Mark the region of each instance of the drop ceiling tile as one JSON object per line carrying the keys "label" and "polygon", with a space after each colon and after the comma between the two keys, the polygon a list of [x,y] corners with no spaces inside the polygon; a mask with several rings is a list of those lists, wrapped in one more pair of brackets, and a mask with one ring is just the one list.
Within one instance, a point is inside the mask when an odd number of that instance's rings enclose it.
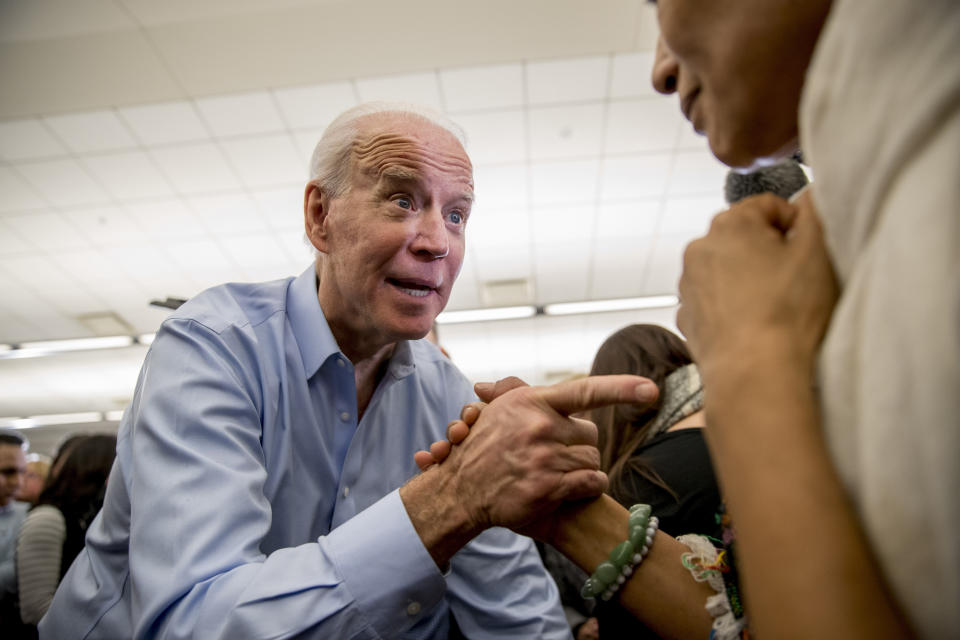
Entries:
{"label": "drop ceiling tile", "polygon": [[691,238],[683,233],[678,235],[662,235],[657,239],[648,268],[643,281],[645,295],[676,294],[679,280],[682,270],[682,258],[684,249]]}
{"label": "drop ceiling tile", "polygon": [[[677,149],[690,150],[705,150],[709,152],[709,146],[706,136],[700,134],[695,131],[690,123],[681,119],[680,130],[680,134],[677,143]],[[679,114],[679,106],[677,110]]]}
{"label": "drop ceiling tile", "polygon": [[696,152],[678,152],[675,157],[675,164],[671,174],[668,192],[671,196],[685,196],[723,193],[728,168],[717,160],[709,151],[700,151]]}
{"label": "drop ceiling tile", "polygon": [[59,283],[72,280],[66,271],[46,257],[36,256],[9,256],[0,260],[3,270],[9,273],[22,283],[39,291],[46,287],[51,287],[63,286]]}
{"label": "drop ceiling tile", "polygon": [[151,149],[150,154],[156,160],[164,174],[169,178],[179,193],[192,194],[241,189],[240,183],[218,146],[212,143],[199,143]]}
{"label": "drop ceiling tile", "polygon": [[275,186],[285,184],[306,182],[308,170],[288,133],[261,137],[226,140],[222,142],[223,148],[244,183],[251,188]]}
{"label": "drop ceiling tile", "polygon": [[287,256],[271,234],[250,234],[218,238],[218,242],[226,255],[246,274],[248,279],[255,279],[253,268],[287,267]]}
{"label": "drop ceiling tile", "polygon": [[185,101],[163,103],[128,107],[118,109],[120,117],[125,120],[142,143],[149,146],[204,140],[210,138],[210,132],[200,118],[194,105]]}
{"label": "drop ceiling tile", "polygon": [[246,193],[237,191],[229,193],[191,196],[186,199],[189,207],[202,222],[203,226],[215,235],[245,233],[266,230],[267,226],[260,212],[254,199]]}
{"label": "drop ceiling tile", "polygon": [[524,101],[523,90],[523,69],[521,63],[513,64],[485,66],[456,69],[446,69],[439,72],[441,89],[446,109],[449,113],[522,106]]}
{"label": "drop ceiling tile", "polygon": [[439,110],[443,109],[439,91],[437,74],[433,72],[386,76],[358,79],[356,83],[357,91],[361,102],[375,101],[404,102],[427,106]]}
{"label": "drop ceiling tile", "polygon": [[531,212],[533,224],[533,243],[539,247],[557,245],[573,246],[579,244],[581,253],[591,246],[595,227],[596,213],[593,203],[580,205],[556,205],[548,207],[534,207]]}
{"label": "drop ceiling tile", "polygon": [[161,299],[168,296],[185,297],[186,293],[181,296],[179,288],[173,290],[161,289],[155,290],[143,288],[128,277],[124,276],[123,278],[116,277],[103,283],[97,290],[97,295],[113,309],[126,308],[135,303],[147,308],[151,299]]}
{"label": "drop ceiling tile", "polygon": [[675,147],[681,121],[677,114],[676,106],[667,97],[659,98],[640,98],[609,103],[605,147],[607,153],[624,153],[671,150]]}
{"label": "drop ceiling tile", "polygon": [[166,199],[154,201],[142,201],[126,205],[126,209],[139,224],[140,228],[155,240],[163,242],[190,239],[206,236],[208,232],[200,218],[196,215],[180,199]]}
{"label": "drop ceiling tile", "polygon": [[445,308],[449,310],[470,309],[482,307],[482,303],[479,291],[475,283],[466,278],[461,274],[453,288],[446,307]]}
{"label": "drop ceiling tile", "polygon": [[481,205],[477,205],[471,214],[467,227],[467,245],[479,251],[506,246],[529,245],[531,240],[530,231],[530,217],[525,209],[488,211]]}
{"label": "drop ceiling tile", "polygon": [[494,248],[495,247],[477,248],[474,254],[476,262],[476,270],[479,282],[484,282],[519,279],[531,279],[533,272],[533,256],[530,246],[517,244],[504,247]]}
{"label": "drop ceiling tile", "polygon": [[667,235],[684,234],[691,239],[705,234],[709,228],[710,222],[716,214],[726,208],[722,195],[694,197],[674,197],[666,202],[660,223],[659,232]]}
{"label": "drop ceiling tile", "polygon": [[174,195],[171,186],[148,156],[142,151],[125,152],[84,156],[81,161],[112,196],[120,200],[167,196]]}
{"label": "drop ceiling tile", "polygon": [[263,218],[272,229],[295,229],[302,233],[304,225],[304,193],[305,185],[297,183],[278,188],[252,191],[252,195],[260,209]]}
{"label": "drop ceiling tile", "polygon": [[196,273],[203,272],[224,280],[229,277],[231,270],[236,270],[236,265],[224,253],[217,242],[213,240],[196,240],[192,241],[167,243],[164,248],[165,252],[182,271],[189,273]]}
{"label": "drop ceiling tile", "polygon": [[602,147],[603,133],[604,105],[599,102],[589,104],[552,107],[531,108],[529,112],[530,156],[532,160],[548,160],[599,155]]}
{"label": "drop ceiling tile", "polygon": [[103,110],[44,117],[44,121],[74,153],[86,153],[131,148],[136,147],[137,143],[125,125],[112,110]]}
{"label": "drop ceiling tile", "polygon": [[659,201],[638,201],[603,203],[597,207],[596,227],[595,231],[599,246],[601,238],[605,241],[616,240],[630,242],[654,235],[656,231],[661,206]]}
{"label": "drop ceiling tile", "polygon": [[456,116],[455,121],[466,131],[467,143],[467,151],[474,165],[518,162],[526,160],[526,133],[523,110],[518,109],[507,110]]}
{"label": "drop ceiling tile", "polygon": [[102,250],[80,250],[82,251],[55,252],[49,256],[49,260],[63,271],[71,274],[75,280],[83,283],[87,288],[93,288],[108,303],[107,295],[115,290],[128,289],[134,285],[126,274],[125,265],[116,265],[105,258]]}
{"label": "drop ceiling tile", "polygon": [[476,196],[476,202],[473,208],[482,207],[482,211],[516,210],[525,208],[529,200],[529,183],[527,175],[527,164],[498,165],[496,166],[484,165],[474,166],[474,177]]}
{"label": "drop ceiling tile", "polygon": [[588,287],[589,261],[589,252],[584,250],[584,243],[569,242],[535,246],[536,301],[539,305],[553,302],[583,300],[586,296]]}
{"label": "drop ceiling tile", "polygon": [[321,128],[295,130],[290,133],[301,158],[303,166],[309,168],[314,150],[317,143],[325,130]]}
{"label": "drop ceiling tile", "polygon": [[67,158],[63,159],[18,164],[17,169],[35,189],[41,193],[54,205],[67,207],[72,206],[107,202],[111,199],[104,189],[89,176],[75,160]]}
{"label": "drop ceiling tile", "polygon": [[303,230],[282,230],[275,233],[277,242],[286,253],[290,261],[295,265],[299,265],[300,269],[296,273],[302,272],[314,259],[313,247],[307,243]]}
{"label": "drop ceiling tile", "polygon": [[20,211],[43,208],[47,206],[46,202],[31,185],[22,178],[18,173],[7,167],[0,165],[0,212]]}
{"label": "drop ceiling tile", "polygon": [[610,97],[614,99],[644,96],[658,96],[651,82],[652,67],[654,56],[654,52],[637,52],[639,53],[620,54],[613,56],[612,63]]}
{"label": "drop ceiling tile", "polygon": [[273,93],[288,126],[293,129],[309,128],[322,130],[341,113],[356,104],[357,100],[352,84],[347,81],[327,84],[280,89],[275,89]]}
{"label": "drop ceiling tile", "polygon": [[[92,248],[90,242],[67,217],[59,213],[51,212],[38,212],[25,215],[14,215],[3,218],[4,222],[21,237],[27,239],[32,246],[45,253],[65,249]],[[2,241],[0,241],[0,250],[2,250]]]}
{"label": "drop ceiling tile", "polygon": [[197,99],[196,104],[205,123],[216,136],[224,137],[267,133],[284,130],[286,127],[269,93],[265,91],[252,92]]}
{"label": "drop ceiling tile", "polygon": [[66,155],[67,151],[63,145],[51,135],[49,131],[35,118],[19,120],[0,122],[0,159],[11,161]]}
{"label": "drop ceiling tile", "polygon": [[606,98],[610,60],[606,56],[535,62],[531,62],[526,65],[527,99],[531,105],[600,100]]}
{"label": "drop ceiling tile", "polygon": [[9,223],[10,218],[0,218],[0,257],[9,256],[28,253],[36,250],[34,243],[30,241],[15,230],[15,226]]}
{"label": "drop ceiling tile", "polygon": [[133,280],[142,286],[164,277],[172,272],[183,273],[176,263],[172,263],[165,247],[178,241],[170,240],[163,243],[162,248],[156,245],[137,247],[119,247],[103,248],[102,253],[103,257],[117,269],[121,269]]}
{"label": "drop ceiling tile", "polygon": [[52,307],[73,318],[86,314],[101,313],[108,310],[106,305],[96,292],[87,287],[71,286],[62,286],[58,288],[45,289],[41,292],[43,298],[47,300]]}
{"label": "drop ceiling tile", "polygon": [[92,243],[99,246],[117,246],[121,245],[140,246],[149,244],[151,240],[132,216],[118,206],[97,207],[72,209],[63,212],[63,216],[68,220]]}
{"label": "drop ceiling tile", "polygon": [[607,156],[602,165],[600,193],[600,198],[606,201],[627,200],[659,197],[665,192],[672,163],[671,153],[622,156]]}
{"label": "drop ceiling tile", "polygon": [[588,294],[591,299],[608,299],[640,296],[642,291],[642,278],[653,243],[651,235],[620,240],[613,238],[597,238],[591,266],[590,286]]}
{"label": "drop ceiling tile", "polygon": [[533,206],[581,203],[594,201],[597,194],[597,185],[600,161],[596,159],[586,160],[532,163],[531,168],[531,202]]}

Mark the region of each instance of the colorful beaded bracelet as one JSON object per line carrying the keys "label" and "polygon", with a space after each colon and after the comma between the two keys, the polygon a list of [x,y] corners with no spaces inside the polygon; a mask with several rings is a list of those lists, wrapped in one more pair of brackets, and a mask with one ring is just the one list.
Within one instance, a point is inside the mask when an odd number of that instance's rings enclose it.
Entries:
{"label": "colorful beaded bracelet", "polygon": [[629,508],[628,529],[628,537],[611,551],[607,560],[599,564],[593,573],[585,582],[580,592],[582,597],[589,599],[599,597],[603,600],[610,600],[616,592],[648,553],[659,524],[658,518],[651,515],[651,507],[646,504],[635,504]]}

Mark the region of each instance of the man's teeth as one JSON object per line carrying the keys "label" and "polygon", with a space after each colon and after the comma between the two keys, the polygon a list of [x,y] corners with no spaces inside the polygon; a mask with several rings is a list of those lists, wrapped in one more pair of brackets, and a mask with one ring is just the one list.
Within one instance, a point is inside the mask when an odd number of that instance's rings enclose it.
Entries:
{"label": "man's teeth", "polygon": [[409,295],[416,297],[425,297],[430,293],[431,289],[416,289],[404,287],[401,285],[397,285],[401,290]]}

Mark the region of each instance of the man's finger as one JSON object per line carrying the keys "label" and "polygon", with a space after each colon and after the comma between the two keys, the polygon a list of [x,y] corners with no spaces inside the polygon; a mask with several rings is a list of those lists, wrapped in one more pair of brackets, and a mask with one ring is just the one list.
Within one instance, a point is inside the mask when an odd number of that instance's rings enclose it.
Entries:
{"label": "man's finger", "polygon": [[496,398],[511,390],[516,388],[529,386],[526,382],[514,376],[501,379],[495,383],[483,382],[479,382],[475,384],[474,389],[480,399],[487,403],[491,402]]}
{"label": "man's finger", "polygon": [[414,459],[420,470],[425,471],[436,462],[433,457],[428,451],[421,450],[414,453]]}
{"label": "man's finger", "polygon": [[464,421],[455,421],[447,428],[447,437],[450,444],[455,445],[459,444],[469,435],[470,427]]}
{"label": "man's finger", "polygon": [[554,385],[537,389],[538,395],[559,413],[566,416],[591,409],[622,403],[649,404],[655,401],[658,395],[658,390],[655,384],[648,379],[630,375],[612,375],[608,376],[596,376],[570,381],[558,383]]}

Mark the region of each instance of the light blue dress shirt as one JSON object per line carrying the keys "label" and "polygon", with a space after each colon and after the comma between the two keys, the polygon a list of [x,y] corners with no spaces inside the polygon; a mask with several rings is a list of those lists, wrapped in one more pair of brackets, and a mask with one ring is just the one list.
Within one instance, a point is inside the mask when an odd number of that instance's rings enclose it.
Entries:
{"label": "light blue dress shirt", "polygon": [[543,568],[532,541],[500,528],[485,532],[453,557],[448,575],[442,575],[415,532],[396,489],[417,472],[411,454],[444,435],[446,425],[473,396],[469,381],[432,345],[425,341],[399,342],[386,372],[358,425],[353,365],[339,350],[320,309],[312,266],[298,278],[259,284],[230,284],[210,289],[184,305],[164,322],[143,364],[133,402],[124,415],[104,506],[88,532],[86,548],[73,563],[40,626],[40,638],[323,638],[327,639],[446,638],[450,608],[468,638],[570,638],[555,585]]}

